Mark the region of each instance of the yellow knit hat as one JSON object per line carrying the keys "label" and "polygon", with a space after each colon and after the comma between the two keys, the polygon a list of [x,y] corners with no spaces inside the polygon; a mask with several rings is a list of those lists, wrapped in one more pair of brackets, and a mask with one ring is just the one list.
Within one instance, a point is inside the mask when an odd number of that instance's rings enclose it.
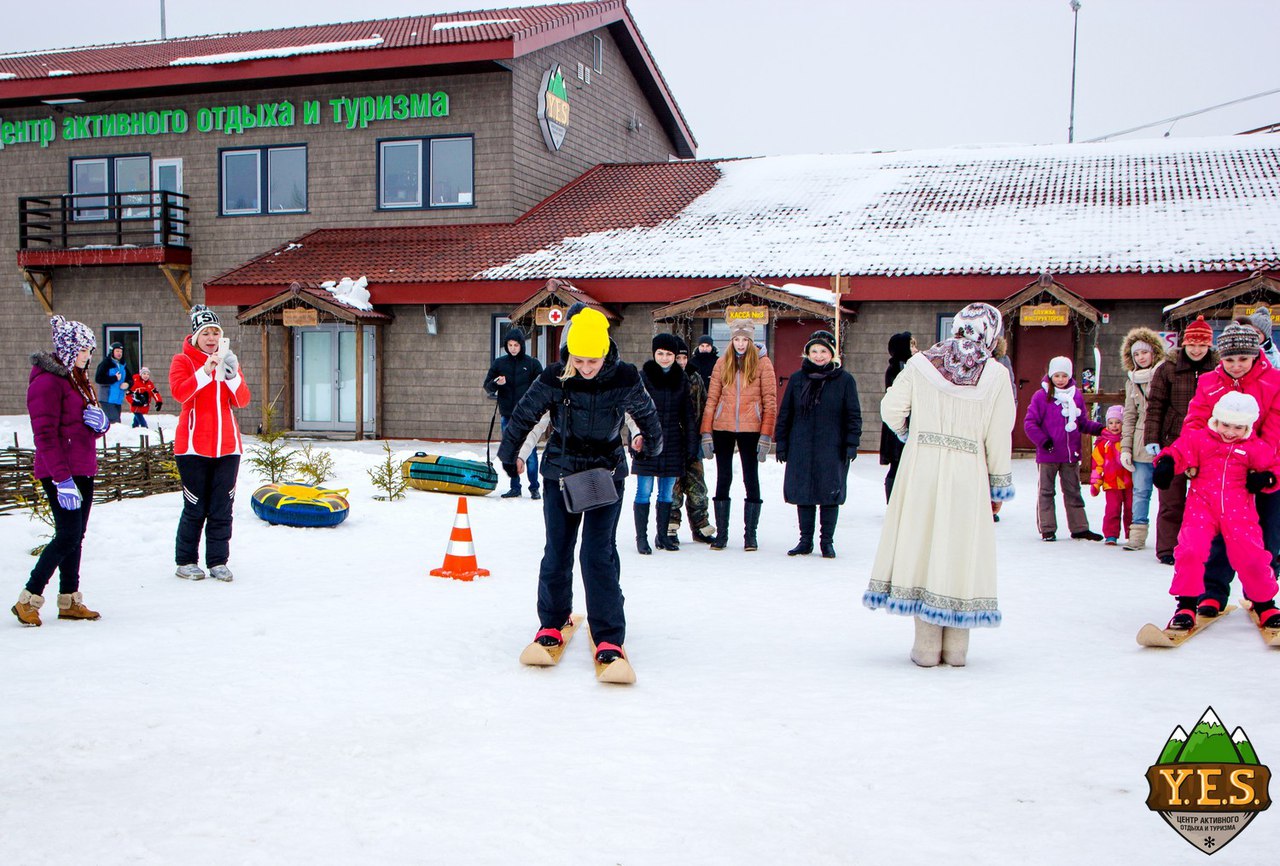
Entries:
{"label": "yellow knit hat", "polygon": [[610,342],[609,333],[609,321],[600,311],[588,307],[577,313],[570,321],[567,338],[567,347],[570,354],[580,358],[604,358],[608,351]]}

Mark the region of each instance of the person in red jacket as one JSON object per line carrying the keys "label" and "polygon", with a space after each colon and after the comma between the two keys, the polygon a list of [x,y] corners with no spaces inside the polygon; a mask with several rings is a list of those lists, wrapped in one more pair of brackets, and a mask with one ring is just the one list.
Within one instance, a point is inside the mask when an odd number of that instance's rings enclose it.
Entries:
{"label": "person in red jacket", "polygon": [[132,428],[142,427],[147,428],[146,416],[150,408],[150,403],[154,400],[156,409],[160,410],[163,405],[162,397],[152,378],[148,367],[143,366],[133,377],[132,384],[128,396],[127,403],[133,415]]}
{"label": "person in red jacket", "polygon": [[202,304],[191,309],[192,336],[184,341],[180,352],[173,357],[169,374],[170,392],[182,405],[175,437],[175,456],[183,488],[184,504],[177,530],[175,557],[178,577],[197,581],[207,576],[198,564],[201,531],[205,535],[205,560],[211,578],[229,582],[234,578],[227,565],[232,528],[232,508],[242,446],[240,434],[232,409],[247,406],[251,396],[237,359],[223,335],[217,314]]}

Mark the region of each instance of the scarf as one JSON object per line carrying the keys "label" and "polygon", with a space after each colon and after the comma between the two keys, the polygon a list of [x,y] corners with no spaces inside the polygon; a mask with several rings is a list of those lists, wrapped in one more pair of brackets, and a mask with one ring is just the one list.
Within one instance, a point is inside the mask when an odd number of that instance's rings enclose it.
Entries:
{"label": "scarf", "polygon": [[936,344],[922,353],[946,380],[953,384],[963,386],[976,386],[981,376],[985,363],[991,356],[991,349],[982,343],[957,337]]}
{"label": "scarf", "polygon": [[1147,388],[1153,377],[1155,371],[1156,365],[1143,369],[1136,369],[1128,372],[1128,378],[1137,386],[1144,397],[1147,396]]}
{"label": "scarf", "polygon": [[802,415],[809,415],[820,403],[822,392],[827,382],[835,378],[841,370],[834,361],[822,366],[817,365],[807,358],[803,360],[801,369],[805,376],[805,382],[800,394],[800,409]]}
{"label": "scarf", "polygon": [[1063,417],[1066,418],[1065,431],[1070,432],[1077,430],[1076,420],[1081,414],[1081,410],[1075,401],[1077,390],[1075,384],[1066,389],[1057,388],[1050,383],[1049,387],[1053,389],[1053,400],[1059,404]]}

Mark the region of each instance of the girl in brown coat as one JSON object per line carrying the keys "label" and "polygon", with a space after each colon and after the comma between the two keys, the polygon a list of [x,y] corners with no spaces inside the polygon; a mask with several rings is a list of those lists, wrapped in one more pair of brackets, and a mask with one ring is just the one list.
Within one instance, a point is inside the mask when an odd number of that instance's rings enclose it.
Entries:
{"label": "girl in brown coat", "polygon": [[772,443],[777,406],[777,382],[771,360],[759,354],[754,342],[754,326],[748,323],[733,326],[729,350],[716,363],[712,373],[701,427],[703,457],[716,459],[717,485],[713,500],[717,531],[711,549],[722,550],[727,546],[730,510],[729,493],[733,478],[732,459],[735,446],[739,452],[746,495],[744,506],[744,548],[751,552],[758,548],[756,535],[762,503],[758,475],[758,463],[766,459]]}
{"label": "girl in brown coat", "polygon": [[1156,332],[1148,328],[1141,327],[1130,330],[1122,342],[1121,359],[1126,375],[1120,462],[1133,476],[1133,520],[1124,550],[1139,550],[1145,547],[1148,533],[1149,507],[1153,486],[1152,453],[1147,449],[1144,435],[1150,384],[1155,373],[1166,357],[1163,341]]}

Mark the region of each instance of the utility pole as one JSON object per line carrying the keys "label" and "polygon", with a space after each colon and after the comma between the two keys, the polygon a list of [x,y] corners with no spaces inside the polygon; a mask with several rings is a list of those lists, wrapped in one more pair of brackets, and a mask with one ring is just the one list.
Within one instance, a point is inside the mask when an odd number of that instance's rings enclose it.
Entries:
{"label": "utility pole", "polygon": [[162,40],[167,38],[166,31],[165,6],[165,0],[160,0],[160,34]]}
{"label": "utility pole", "polygon": [[1082,5],[1080,0],[1070,0],[1070,7],[1073,13],[1073,38],[1071,84],[1070,111],[1068,137],[1068,143],[1074,143],[1074,122],[1076,87],[1076,67],[1078,36],[1078,13]]}

